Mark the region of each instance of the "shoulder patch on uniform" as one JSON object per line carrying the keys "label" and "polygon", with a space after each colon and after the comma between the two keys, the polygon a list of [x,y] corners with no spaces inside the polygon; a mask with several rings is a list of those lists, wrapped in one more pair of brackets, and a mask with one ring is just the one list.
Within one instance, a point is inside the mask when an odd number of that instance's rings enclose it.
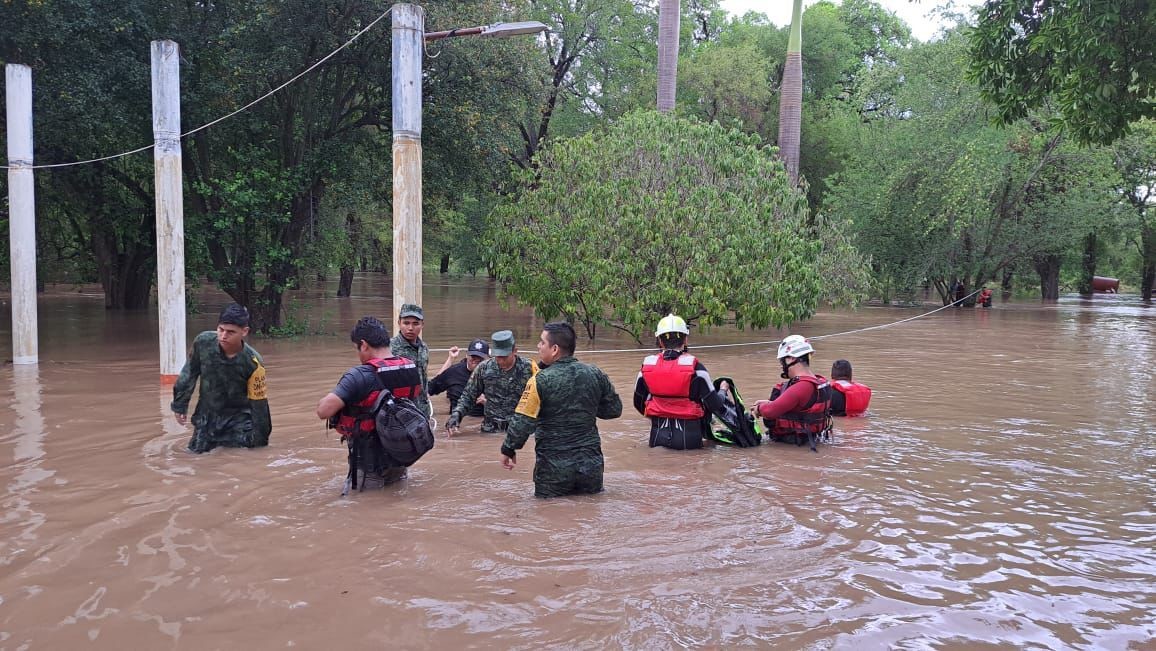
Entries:
{"label": "shoulder patch on uniform", "polygon": [[536,382],[537,376],[535,375],[528,379],[523,393],[514,413],[537,419],[541,405],[540,397],[536,387]]}
{"label": "shoulder patch on uniform", "polygon": [[256,365],[256,368],[250,376],[247,382],[247,391],[249,400],[267,400],[267,395],[266,372],[258,357],[253,356],[253,361]]}
{"label": "shoulder patch on uniform", "polygon": [[658,361],[658,354],[653,354],[644,358],[643,365],[656,365]]}

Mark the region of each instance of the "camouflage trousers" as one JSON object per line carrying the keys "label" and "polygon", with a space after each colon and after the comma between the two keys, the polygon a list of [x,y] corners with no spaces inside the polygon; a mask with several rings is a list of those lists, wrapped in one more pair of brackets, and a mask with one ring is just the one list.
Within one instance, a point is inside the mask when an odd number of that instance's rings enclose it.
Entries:
{"label": "camouflage trousers", "polygon": [[216,447],[243,447],[247,448],[262,447],[268,445],[268,439],[257,434],[255,430],[252,415],[243,411],[223,416],[212,416],[194,415],[192,421],[194,432],[188,444],[188,450],[197,453],[207,452]]}
{"label": "camouflage trousers", "polygon": [[535,496],[546,498],[577,494],[592,494],[602,492],[603,486],[604,460],[600,449],[584,449],[567,451],[537,451],[534,472]]}

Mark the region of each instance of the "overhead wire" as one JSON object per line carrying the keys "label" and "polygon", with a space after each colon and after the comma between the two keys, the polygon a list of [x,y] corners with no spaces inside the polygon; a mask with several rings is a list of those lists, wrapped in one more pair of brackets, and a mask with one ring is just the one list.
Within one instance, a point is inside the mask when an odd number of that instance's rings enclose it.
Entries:
{"label": "overhead wire", "polygon": [[[977,290],[960,299],[956,299],[943,306],[927,312],[897,321],[840,332],[806,337],[810,340],[818,340],[855,334],[895,326],[929,316],[954,306],[983,290]],[[769,346],[779,344],[782,340],[765,340],[767,341],[744,342],[702,345],[694,345],[693,350],[756,346]],[[588,355],[596,354],[638,353],[654,351],[654,347],[641,348],[578,350],[576,354]],[[448,352],[449,349],[431,349],[431,352]]]}
{"label": "overhead wire", "polygon": [[[360,30],[344,43],[328,54],[285,82],[238,109],[198,127],[182,133],[179,137],[184,138],[215,125],[239,114],[260,103],[314,70],[350,45],[392,12],[392,6]],[[49,169],[85,165],[124,157],[152,149],[156,145],[150,144],[135,149],[103,157],[73,162],[25,166],[17,165],[2,165],[0,169]]]}

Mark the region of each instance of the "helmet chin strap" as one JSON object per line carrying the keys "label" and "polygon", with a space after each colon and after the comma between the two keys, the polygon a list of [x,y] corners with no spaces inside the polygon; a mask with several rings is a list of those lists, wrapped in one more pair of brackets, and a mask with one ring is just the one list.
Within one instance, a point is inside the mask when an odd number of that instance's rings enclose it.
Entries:
{"label": "helmet chin strap", "polygon": [[789,375],[788,370],[800,361],[798,357],[795,360],[789,363],[785,362],[783,359],[779,359],[782,370],[779,376],[783,379],[789,379]]}

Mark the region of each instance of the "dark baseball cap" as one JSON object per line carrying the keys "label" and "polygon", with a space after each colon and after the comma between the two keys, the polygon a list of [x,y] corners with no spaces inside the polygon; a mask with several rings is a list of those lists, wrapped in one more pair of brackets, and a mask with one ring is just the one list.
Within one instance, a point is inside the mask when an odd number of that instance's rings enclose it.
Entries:
{"label": "dark baseball cap", "polygon": [[399,319],[409,317],[415,317],[424,321],[424,314],[422,308],[416,304],[406,303],[402,305],[402,306],[399,312]]}
{"label": "dark baseball cap", "polygon": [[469,345],[466,351],[468,355],[484,358],[488,358],[489,356],[490,347],[486,341],[482,339],[474,339]]}

